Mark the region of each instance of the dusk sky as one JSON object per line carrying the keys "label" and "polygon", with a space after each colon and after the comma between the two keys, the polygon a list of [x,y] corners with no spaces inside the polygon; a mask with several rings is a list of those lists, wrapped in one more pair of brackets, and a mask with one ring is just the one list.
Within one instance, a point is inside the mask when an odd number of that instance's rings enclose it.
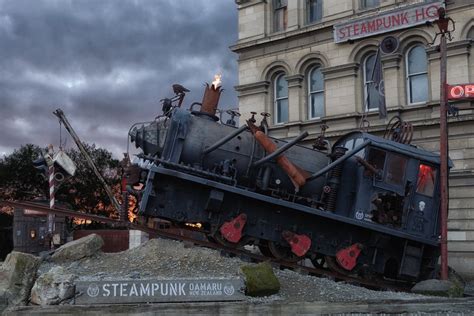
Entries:
{"label": "dusk sky", "polygon": [[[161,110],[160,99],[173,96],[171,85],[178,82],[192,91],[187,94],[184,104],[187,108],[193,101],[202,101],[203,83],[212,81],[214,74],[221,72],[224,90],[220,103],[220,107],[235,108],[238,101],[233,87],[237,84],[237,57],[228,47],[237,41],[237,10],[234,0],[0,0],[0,158],[24,144],[30,143],[45,147],[51,143],[57,148],[59,144],[59,122],[52,112],[58,108],[62,108],[71,124],[83,141],[108,149],[119,159],[126,149],[128,128],[135,122],[152,120]],[[63,128],[62,137],[66,148],[77,147]]]}

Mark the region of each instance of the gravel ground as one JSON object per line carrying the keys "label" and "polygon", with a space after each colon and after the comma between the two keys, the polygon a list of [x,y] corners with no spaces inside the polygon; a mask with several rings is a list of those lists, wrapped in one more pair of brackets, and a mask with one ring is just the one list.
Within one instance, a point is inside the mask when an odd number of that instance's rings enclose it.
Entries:
{"label": "gravel ground", "polygon": [[[199,277],[234,277],[239,276],[239,267],[244,264],[250,264],[237,258],[222,256],[219,251],[200,247],[188,246],[184,243],[165,239],[153,239],[136,248],[115,254],[100,253],[92,257],[69,263],[62,264],[69,272],[78,276],[78,280],[86,281],[99,280],[114,280]],[[280,281],[281,287],[279,294],[263,298],[247,298],[251,302],[267,302],[276,301],[307,302],[316,301],[339,302],[351,302],[381,300],[408,300],[425,299],[429,297],[408,293],[385,291],[375,291],[341,282],[335,282],[329,279],[305,275],[288,270],[275,270],[275,273]],[[40,267],[39,274],[48,271],[54,264],[50,262],[45,262]]]}

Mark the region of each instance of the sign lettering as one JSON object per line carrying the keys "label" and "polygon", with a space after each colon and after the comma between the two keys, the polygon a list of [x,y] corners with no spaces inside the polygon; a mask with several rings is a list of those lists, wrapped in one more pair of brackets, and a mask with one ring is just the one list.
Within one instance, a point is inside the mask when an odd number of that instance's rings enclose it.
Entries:
{"label": "sign lettering", "polygon": [[186,279],[164,280],[135,280],[113,281],[82,281],[76,282],[76,292],[80,294],[75,298],[75,304],[93,304],[116,303],[166,302],[203,301],[235,301],[244,299],[244,295],[241,290],[243,287],[243,281],[237,277],[233,279]]}
{"label": "sign lettering", "polygon": [[352,40],[411,27],[417,25],[423,24],[429,21],[435,21],[438,17],[438,8],[445,5],[441,2],[429,2],[405,7],[385,12],[380,12],[379,14],[334,25],[334,39],[336,43],[340,43]]}
{"label": "sign lettering", "polygon": [[469,99],[473,99],[474,97],[474,84],[460,84],[458,85],[447,85],[447,88],[448,100],[456,100]]}

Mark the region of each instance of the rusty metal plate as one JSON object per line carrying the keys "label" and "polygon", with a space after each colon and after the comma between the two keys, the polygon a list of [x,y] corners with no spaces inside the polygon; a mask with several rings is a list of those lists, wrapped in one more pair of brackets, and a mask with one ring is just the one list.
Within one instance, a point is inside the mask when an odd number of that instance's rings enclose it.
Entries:
{"label": "rusty metal plate", "polygon": [[138,303],[179,302],[222,301],[238,301],[244,299],[243,289],[244,285],[243,280],[239,278],[188,278],[186,279],[138,280],[96,281],[80,281],[76,282],[76,297],[74,303],[79,305],[88,304],[115,304]]}

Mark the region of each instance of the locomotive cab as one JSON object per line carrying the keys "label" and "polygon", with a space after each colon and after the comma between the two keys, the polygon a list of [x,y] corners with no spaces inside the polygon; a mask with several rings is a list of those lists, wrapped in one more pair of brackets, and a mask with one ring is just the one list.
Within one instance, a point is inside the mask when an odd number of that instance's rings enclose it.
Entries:
{"label": "locomotive cab", "polygon": [[[379,252],[375,251],[372,260],[378,272],[393,278],[417,278],[430,269],[423,270],[419,267],[435,267],[438,248],[426,247],[427,244],[435,245],[439,244],[440,222],[439,171],[440,163],[439,156],[414,146],[399,143],[362,132],[353,132],[338,140],[332,148],[341,147],[351,150],[363,143],[370,143],[345,162],[340,181],[336,213],[351,218],[362,226],[371,227],[379,232],[404,238],[403,244],[373,240],[374,249],[383,250]],[[453,163],[449,161],[449,168]]]}
{"label": "locomotive cab", "polygon": [[337,142],[334,146],[342,146],[350,150],[365,141],[370,140],[370,145],[358,152],[353,158],[346,163],[341,181],[341,193],[339,198],[337,210],[346,210],[343,215],[351,217],[357,220],[381,225],[389,229],[394,229],[431,239],[437,239],[439,234],[439,197],[438,193],[439,173],[439,157],[413,146],[398,143],[365,133],[353,132]]}

